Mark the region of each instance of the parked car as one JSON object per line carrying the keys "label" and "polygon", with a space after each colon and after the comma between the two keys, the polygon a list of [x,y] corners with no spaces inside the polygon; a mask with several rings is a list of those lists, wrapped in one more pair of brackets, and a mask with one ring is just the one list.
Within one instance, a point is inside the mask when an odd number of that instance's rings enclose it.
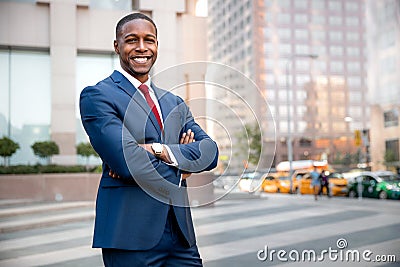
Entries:
{"label": "parked car", "polygon": [[399,176],[389,171],[377,171],[375,172],[363,172],[358,176],[354,180],[352,183],[349,183],[348,190],[348,197],[358,197],[360,190],[363,197],[369,197],[383,199],[400,199],[400,180]]}
{"label": "parked car", "polygon": [[279,192],[278,186],[279,182],[279,178],[273,175],[267,175],[263,180],[261,187],[261,191],[271,193],[275,193]]}
{"label": "parked car", "polygon": [[260,190],[261,184],[263,182],[262,178],[263,179],[265,174],[264,173],[255,171],[256,172],[245,172],[240,178],[240,182],[239,180],[238,186],[240,190],[241,191],[253,193]]}
{"label": "parked car", "polygon": [[[334,172],[328,174],[329,187],[331,196],[346,196],[348,191],[347,186],[347,181],[343,176],[342,174]],[[299,182],[299,192],[302,194],[314,194],[313,189],[311,186],[311,178],[310,173],[305,173],[302,177]],[[326,190],[324,187],[322,194],[327,194]]]}
{"label": "parked car", "polygon": [[296,176],[292,176],[292,190],[290,190],[290,177],[288,176],[279,176],[278,179],[278,192],[283,193],[289,193],[293,192],[294,193],[298,191],[298,184]]}
{"label": "parked car", "polygon": [[[266,176],[263,181],[261,187],[261,191],[272,193],[289,193],[291,192],[290,188],[290,180],[289,176],[280,174],[278,173],[274,173]],[[292,192],[297,192],[298,186],[297,180],[293,175],[292,178],[293,179],[292,186],[293,190]]]}
{"label": "parked car", "polygon": [[333,172],[328,175],[330,190],[332,192],[330,192],[332,196],[347,196],[348,192],[348,186],[347,188],[348,182],[348,181],[343,175],[343,174],[335,172]]}

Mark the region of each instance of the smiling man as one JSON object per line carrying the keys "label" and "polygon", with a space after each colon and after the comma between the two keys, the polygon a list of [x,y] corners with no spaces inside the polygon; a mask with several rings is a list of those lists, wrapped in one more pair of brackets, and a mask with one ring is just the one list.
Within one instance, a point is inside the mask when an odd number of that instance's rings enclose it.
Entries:
{"label": "smiling man", "polygon": [[[145,83],[148,79],[148,74],[156,60],[158,51],[157,29],[153,21],[140,13],[136,13],[122,19],[117,25],[116,30],[116,39],[114,42],[114,46],[115,52],[119,55],[121,68],[142,83]],[[129,20],[136,17],[137,19]]]}
{"label": "smiling man", "polygon": [[80,106],[82,122],[93,146],[103,161],[103,170],[96,202],[96,212],[93,247],[102,249],[104,265],[113,267],[126,266],[203,266],[197,247],[190,210],[187,204],[186,180],[191,173],[214,169],[218,158],[218,149],[216,144],[201,128],[195,121],[188,107],[180,97],[159,88],[152,83],[149,73],[157,58],[158,43],[156,26],[150,18],[140,13],[134,13],[126,16],[119,21],[116,27],[116,39],[114,43],[114,50],[119,56],[121,66],[108,77],[95,85],[86,87],[81,93]]}

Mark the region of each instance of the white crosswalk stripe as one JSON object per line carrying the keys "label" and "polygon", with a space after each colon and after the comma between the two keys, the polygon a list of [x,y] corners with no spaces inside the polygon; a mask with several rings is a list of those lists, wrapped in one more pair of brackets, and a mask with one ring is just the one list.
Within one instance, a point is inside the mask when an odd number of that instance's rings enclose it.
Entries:
{"label": "white crosswalk stripe", "polygon": [[100,255],[100,250],[88,249],[88,246],[80,246],[76,247],[60,250],[49,252],[45,252],[38,254],[20,257],[15,259],[9,259],[0,262],[1,267],[27,267],[42,266],[56,263],[60,262],[60,260],[64,261],[73,260],[96,255]]}
{"label": "white crosswalk stripe", "polygon": [[[315,203],[311,198],[272,196],[267,198],[222,200],[213,207],[196,208],[192,210],[199,248],[205,266],[265,266],[266,264],[257,259],[257,252],[267,246],[271,249],[306,249],[321,245],[336,248],[336,242],[339,237],[348,238],[348,242],[352,249],[370,250],[377,254],[394,254],[400,260],[400,223],[400,214],[396,212],[399,202],[366,202],[360,203],[355,200],[341,199],[321,200]],[[76,223],[68,223],[63,226],[51,226],[38,229],[13,232],[0,235],[0,267],[67,266],[101,266],[101,250],[91,248],[91,241],[93,230],[93,220]],[[310,262],[276,262],[272,265],[287,266],[310,266]],[[379,266],[385,264],[376,262],[372,264],[360,262],[353,266]],[[342,266],[337,262],[328,261],[319,264],[325,266]],[[14,223],[11,217],[4,219],[0,217],[0,224]],[[42,216],[41,221],[61,214]],[[375,233],[376,229],[383,229],[381,238]],[[83,211],[78,209],[75,214],[92,212],[91,210]],[[32,205],[32,210],[37,209]]]}
{"label": "white crosswalk stripe", "polygon": [[45,234],[40,235],[40,239],[36,236],[32,236],[8,240],[0,241],[0,252],[8,250],[16,249],[20,249],[28,247],[37,246],[59,242],[64,242],[73,239],[87,237],[92,237],[92,228],[88,227],[84,227],[86,228],[82,228]]}

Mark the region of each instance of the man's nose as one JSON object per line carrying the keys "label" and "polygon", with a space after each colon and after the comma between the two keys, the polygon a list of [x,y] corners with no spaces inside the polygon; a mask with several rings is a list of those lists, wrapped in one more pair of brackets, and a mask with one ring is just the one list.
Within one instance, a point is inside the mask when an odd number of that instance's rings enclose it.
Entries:
{"label": "man's nose", "polygon": [[136,49],[136,50],[141,51],[146,51],[147,49],[145,41],[142,39],[140,39],[138,43],[138,45]]}

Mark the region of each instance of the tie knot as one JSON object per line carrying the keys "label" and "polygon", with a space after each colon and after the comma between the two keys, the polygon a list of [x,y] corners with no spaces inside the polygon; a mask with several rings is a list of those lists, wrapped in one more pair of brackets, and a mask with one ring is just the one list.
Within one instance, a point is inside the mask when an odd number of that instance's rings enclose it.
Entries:
{"label": "tie knot", "polygon": [[146,84],[142,84],[138,87],[141,92],[145,95],[149,94],[149,89],[147,85]]}

